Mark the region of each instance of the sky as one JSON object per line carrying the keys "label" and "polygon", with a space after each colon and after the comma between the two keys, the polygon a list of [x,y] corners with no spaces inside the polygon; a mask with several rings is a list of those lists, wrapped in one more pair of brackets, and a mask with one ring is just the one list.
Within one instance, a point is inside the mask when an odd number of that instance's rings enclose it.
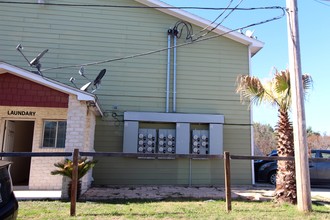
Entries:
{"label": "sky", "polygon": [[[330,101],[328,97],[330,93],[330,72],[329,68],[330,60],[330,30],[329,26],[330,16],[330,1],[322,0],[304,0],[298,2],[298,23],[299,27],[302,74],[307,73],[311,75],[313,80],[313,88],[308,92],[305,102],[305,108],[306,128],[311,127],[313,131],[325,134],[330,135]],[[265,44],[262,50],[257,53],[252,59],[251,68],[251,75],[256,76],[263,80],[271,79],[275,68],[279,70],[283,70],[289,67],[288,48],[287,15],[282,18],[268,23],[248,28],[254,32],[254,36]],[[236,11],[232,13],[224,21],[222,25],[230,29],[234,29],[282,15],[281,10],[271,10],[262,10]],[[264,124],[268,124],[274,127],[278,119],[277,109],[271,106],[264,105],[253,107],[253,121]],[[161,0],[164,2],[176,6],[222,7],[226,7],[231,0]],[[232,7],[234,7],[241,1],[240,8],[245,8],[277,6],[286,7],[286,0],[232,0]],[[191,13],[212,21],[223,11],[199,10],[187,10]]]}

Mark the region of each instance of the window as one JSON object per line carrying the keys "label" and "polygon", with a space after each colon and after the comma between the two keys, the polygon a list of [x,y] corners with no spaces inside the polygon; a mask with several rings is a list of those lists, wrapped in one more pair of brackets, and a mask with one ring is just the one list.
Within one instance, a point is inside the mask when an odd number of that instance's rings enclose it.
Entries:
{"label": "window", "polygon": [[67,125],[66,121],[45,121],[44,124],[43,146],[44,147],[63,148],[65,147],[66,131],[66,125]]}
{"label": "window", "polygon": [[321,157],[324,158],[329,159],[330,157],[330,153],[322,152],[321,156],[322,155]]}

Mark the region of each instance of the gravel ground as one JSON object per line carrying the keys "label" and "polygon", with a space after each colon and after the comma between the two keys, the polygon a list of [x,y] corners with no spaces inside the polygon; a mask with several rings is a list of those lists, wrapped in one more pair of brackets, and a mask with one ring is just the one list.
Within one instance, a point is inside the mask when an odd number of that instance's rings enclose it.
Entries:
{"label": "gravel ground", "polygon": [[[109,187],[93,187],[91,188],[81,196],[81,199],[86,200],[105,200],[128,199],[139,199],[154,200],[177,199],[200,199],[204,200],[215,199],[225,199],[226,194],[224,186],[214,186],[210,187],[202,186],[197,187],[195,186],[188,187],[182,186],[125,186],[127,187],[119,186],[111,186]],[[270,186],[233,186],[231,195],[233,199],[262,200],[271,200],[273,197],[274,187]]]}

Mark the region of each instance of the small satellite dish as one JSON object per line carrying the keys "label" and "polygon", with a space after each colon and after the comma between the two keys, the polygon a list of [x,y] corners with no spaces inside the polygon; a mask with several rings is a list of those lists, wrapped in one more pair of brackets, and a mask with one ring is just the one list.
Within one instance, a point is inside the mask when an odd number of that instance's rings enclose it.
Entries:
{"label": "small satellite dish", "polygon": [[248,29],[245,33],[246,36],[252,38],[253,38],[254,30],[253,31],[249,30]]}
{"label": "small satellite dish", "polygon": [[89,82],[85,84],[85,85],[80,88],[80,90],[85,91],[89,88],[92,83],[93,82]]}
{"label": "small satellite dish", "polygon": [[79,70],[79,74],[82,76],[84,76],[84,67],[82,65]]}
{"label": "small satellite dish", "polygon": [[82,65],[79,70],[79,75],[85,78],[89,81],[92,81],[86,77],[84,73],[85,71],[84,67]]}
{"label": "small satellite dish", "polygon": [[76,78],[72,77],[68,80],[77,88],[78,88],[75,83],[74,84],[75,79]]}

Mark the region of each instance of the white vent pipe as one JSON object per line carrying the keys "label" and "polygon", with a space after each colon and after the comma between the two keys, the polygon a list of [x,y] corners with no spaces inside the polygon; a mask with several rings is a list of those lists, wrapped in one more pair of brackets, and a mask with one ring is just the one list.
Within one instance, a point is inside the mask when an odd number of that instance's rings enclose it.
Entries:
{"label": "white vent pipe", "polygon": [[178,32],[179,31],[175,30],[173,32],[173,64],[173,112],[176,112],[176,80],[177,72],[176,74],[177,60],[177,47],[176,49],[177,43],[177,36]]}
{"label": "white vent pipe", "polygon": [[171,45],[172,29],[169,29],[167,33],[168,33],[168,41],[167,50],[168,54],[167,59],[167,67],[166,84],[166,113],[170,112],[169,111],[169,101],[170,83],[170,70],[171,52]]}

